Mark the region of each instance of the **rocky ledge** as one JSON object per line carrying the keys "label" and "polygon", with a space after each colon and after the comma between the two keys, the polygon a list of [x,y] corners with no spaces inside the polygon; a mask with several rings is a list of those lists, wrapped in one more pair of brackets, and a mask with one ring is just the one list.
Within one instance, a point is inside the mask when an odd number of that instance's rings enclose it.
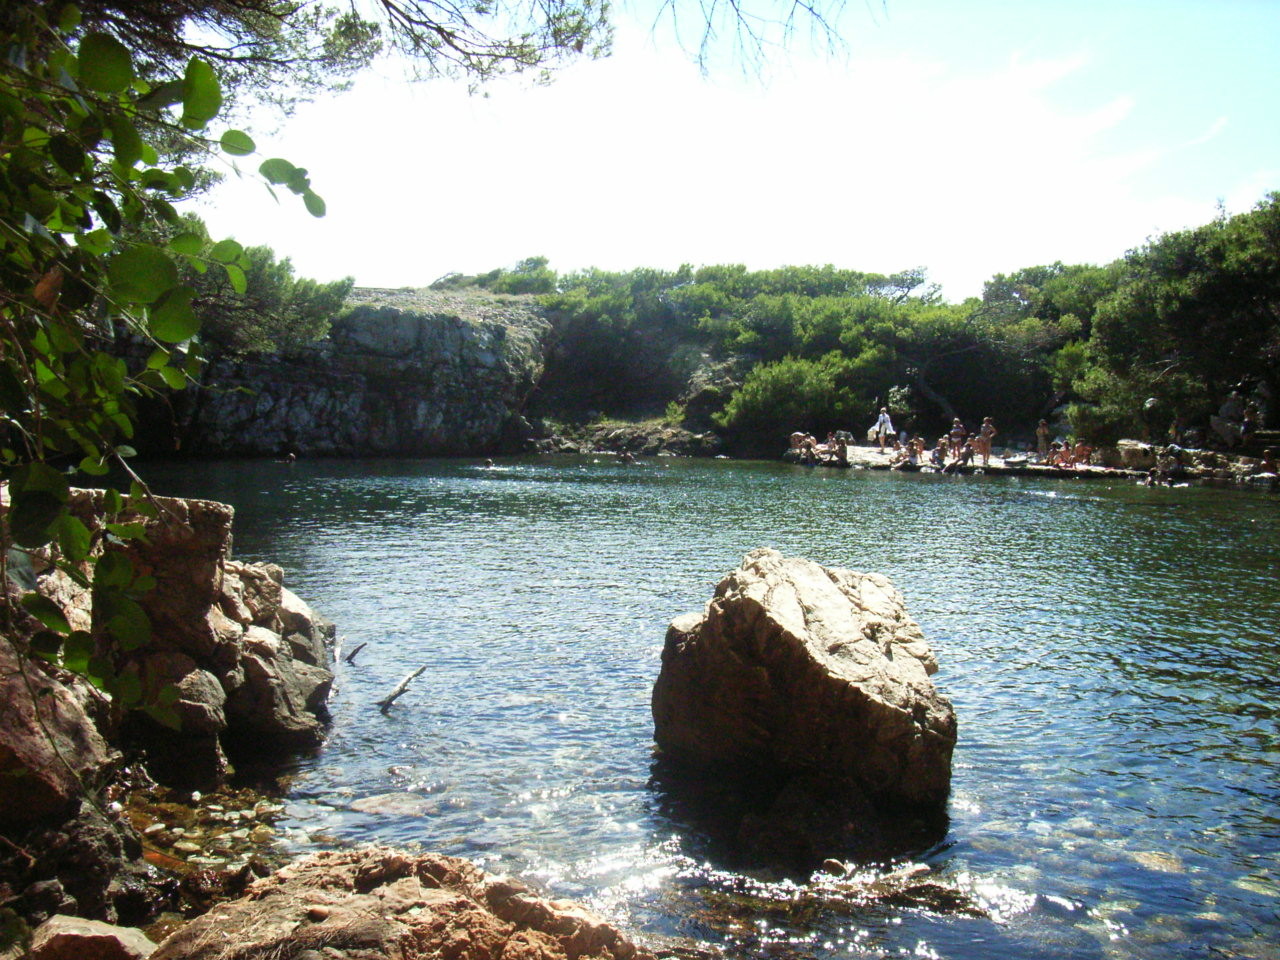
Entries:
{"label": "rocky ledge", "polygon": [[324,339],[288,353],[213,359],[201,374],[205,386],[174,395],[172,413],[148,419],[173,423],[168,436],[150,438],[150,447],[199,455],[402,456],[464,455],[516,448],[529,431],[521,416],[528,397],[541,376],[549,324],[531,298],[469,292],[465,296],[445,291],[356,289]]}
{"label": "rocky ledge", "polygon": [[938,663],[917,624],[908,616],[901,594],[881,575],[831,568],[763,548],[746,554],[740,567],[722,580],[704,611],[675,619],[669,628],[652,700],[656,742],[663,756],[679,767],[715,772],[758,788],[772,783],[760,806],[746,810],[736,828],[740,845],[803,866],[828,855],[883,855],[887,846],[915,843],[921,819],[940,819],[949,791],[957,721],[951,704],[931,682]]}
{"label": "rocky ledge", "polygon": [[638,422],[608,421],[583,425],[549,425],[543,422],[540,432],[546,435],[528,442],[530,448],[538,453],[587,454],[630,454],[640,456],[714,457],[722,452],[723,442],[717,435],[709,431],[698,433],[655,420]]}

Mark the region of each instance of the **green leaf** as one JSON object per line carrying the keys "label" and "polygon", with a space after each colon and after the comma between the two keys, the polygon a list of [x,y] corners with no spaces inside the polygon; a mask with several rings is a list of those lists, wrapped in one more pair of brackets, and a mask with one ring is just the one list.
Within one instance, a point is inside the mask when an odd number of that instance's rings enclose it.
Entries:
{"label": "green leaf", "polygon": [[89,89],[104,93],[118,93],[127,88],[133,79],[134,73],[130,55],[126,47],[116,38],[102,32],[91,32],[82,39],[78,53],[80,82]]}
{"label": "green leaf", "polygon": [[143,689],[140,677],[135,673],[130,672],[119,675],[113,687],[113,695],[120,704],[128,709],[138,706],[141,702]]}
{"label": "green leaf", "polygon": [[142,709],[145,713],[158,723],[168,728],[176,731],[181,729],[181,720],[176,710],[170,705],[156,704],[145,704]]}
{"label": "green leaf", "polygon": [[82,459],[78,465],[78,469],[82,472],[91,476],[103,476],[109,473],[109,468],[101,459],[96,456],[87,456]]}
{"label": "green leaf", "polygon": [[264,161],[259,167],[259,172],[270,184],[287,184],[294,175],[297,169],[293,164],[283,158],[272,158]]}
{"label": "green leaf", "polygon": [[113,488],[108,488],[104,493],[104,512],[109,515],[118,514],[123,508],[123,498],[119,491]]}
{"label": "green leaf", "polygon": [[91,636],[86,631],[73,631],[68,636],[63,648],[63,664],[66,669],[83,675],[89,673],[89,666],[94,650],[94,644]]}
{"label": "green leaf", "polygon": [[50,599],[37,593],[27,593],[21,599],[21,603],[24,609],[38,620],[46,627],[51,630],[65,635],[71,633],[71,628],[61,608]]}
{"label": "green leaf", "polygon": [[127,556],[117,551],[105,553],[96,560],[94,571],[94,589],[127,588],[133,581],[133,565]]}
{"label": "green leaf", "polygon": [[114,245],[114,240],[108,230],[100,228],[87,233],[78,234],[75,239],[78,247],[95,256],[102,256],[110,252]]}
{"label": "green leaf", "polygon": [[[182,102],[184,94],[184,82],[180,80],[172,80],[160,84],[138,101],[138,106],[146,111],[156,110]],[[153,165],[156,161],[153,148],[151,148],[153,156],[145,162]]]}
{"label": "green leaf", "polygon": [[109,523],[105,525],[107,530],[122,540],[146,540],[146,524],[138,521],[126,523]]}
{"label": "green leaf", "polygon": [[126,168],[131,168],[141,159],[143,143],[136,128],[126,115],[118,113],[112,115],[109,121],[110,137],[116,161]]}
{"label": "green leaf", "polygon": [[238,266],[228,262],[224,266],[228,279],[236,293],[243,296],[247,290],[247,278],[243,270]]}
{"label": "green leaf", "polygon": [[213,246],[209,254],[210,258],[223,264],[236,262],[243,255],[243,246],[233,239],[224,239]]}
{"label": "green leaf", "polygon": [[150,621],[140,604],[130,598],[117,598],[113,605],[115,612],[106,622],[107,629],[126,652],[135,650],[147,644],[151,637],[151,626]]}
{"label": "green leaf", "polygon": [[63,514],[69,493],[66,476],[44,463],[37,462],[15,471],[11,483],[12,504],[9,515],[10,533],[14,541],[21,546],[39,547],[53,538],[52,524]]}
{"label": "green leaf", "polygon": [[310,188],[310,182],[307,169],[302,168],[295,168],[286,185],[291,192],[300,195],[305,194]]}
{"label": "green leaf", "polygon": [[63,645],[64,636],[51,630],[37,631],[29,643],[30,650],[38,656],[50,662],[57,662],[57,656]]}
{"label": "green leaf", "polygon": [[168,248],[175,253],[186,255],[199,255],[204,248],[205,240],[198,233],[188,232],[174,237],[167,244]]}
{"label": "green leaf", "polygon": [[146,365],[147,369],[153,370],[163,368],[168,362],[170,358],[169,352],[162,348],[156,348],[149,356]]}
{"label": "green leaf", "polygon": [[73,563],[78,563],[86,559],[90,551],[92,538],[90,532],[83,522],[74,516],[67,514],[59,519],[58,539],[60,548],[65,558]]}
{"label": "green leaf", "polygon": [[108,267],[108,279],[113,293],[125,300],[137,303],[152,303],[177,284],[178,272],[172,260],[160,249],[147,245],[137,245],[114,256]]}
{"label": "green leaf", "polygon": [[324,217],[326,213],[326,205],[322,198],[312,191],[308,190],[303,195],[304,204],[309,213],[317,218]]}
{"label": "green leaf", "polygon": [[64,502],[48,492],[15,493],[9,516],[10,532],[13,540],[19,545],[29,547],[39,547],[49,542],[53,535],[51,527],[65,509]]}
{"label": "green leaf", "polygon": [[61,33],[68,34],[74,31],[80,24],[82,20],[82,15],[80,9],[73,4],[68,4],[60,11],[58,26]]}
{"label": "green leaf", "polygon": [[183,82],[183,125],[193,129],[202,128],[217,115],[222,103],[222,95],[217,77],[212,67],[208,63],[193,57],[187,64]]}
{"label": "green leaf", "polygon": [[69,137],[63,134],[57,134],[50,139],[47,148],[54,161],[67,173],[74,177],[79,176],[85,169],[88,157],[85,152]]}
{"label": "green leaf", "polygon": [[225,152],[234,156],[243,156],[251,154],[256,150],[256,145],[250,136],[242,131],[233,129],[225,131],[220,139],[221,147]]}
{"label": "green leaf", "polygon": [[160,367],[158,371],[165,384],[171,389],[176,390],[180,390],[185,388],[187,384],[186,378],[181,371],[174,367],[165,365],[167,366]]}
{"label": "green leaf", "polygon": [[133,511],[142,516],[154,519],[159,515],[156,508],[147,496],[146,488],[135,480],[130,483],[129,506]]}
{"label": "green leaf", "polygon": [[190,287],[174,287],[163,295],[155,306],[150,310],[148,326],[153,336],[162,341],[172,343],[181,343],[193,337],[199,331],[200,321],[192,307],[194,292]]}

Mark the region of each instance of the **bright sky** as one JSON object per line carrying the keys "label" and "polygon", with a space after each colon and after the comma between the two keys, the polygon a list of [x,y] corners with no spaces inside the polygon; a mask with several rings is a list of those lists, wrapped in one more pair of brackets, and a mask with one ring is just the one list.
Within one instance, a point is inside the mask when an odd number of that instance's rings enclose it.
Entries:
{"label": "bright sky", "polygon": [[306,275],[325,281],[351,275],[362,286],[424,286],[447,272],[478,273],[541,254],[559,271],[735,263],[757,268],[814,263],[883,273],[923,265],[951,300],[977,294],[991,274],[1052,261],[1106,263],[1158,233],[1208,222],[1221,201],[1231,213],[1246,211],[1280,185],[1280,3],[1271,0],[902,0],[850,0],[841,25],[849,49],[835,58],[813,49],[803,36],[759,78],[731,66],[704,76],[665,31],[651,32],[646,17],[621,8],[613,57],[571,66],[548,87],[502,82],[478,97],[447,81],[406,84],[389,65],[363,77],[350,93],[307,106],[273,135],[257,135],[262,152],[307,167],[330,213],[316,221],[289,195],[277,206],[258,181],[229,177],[202,211],[214,234],[272,246]]}

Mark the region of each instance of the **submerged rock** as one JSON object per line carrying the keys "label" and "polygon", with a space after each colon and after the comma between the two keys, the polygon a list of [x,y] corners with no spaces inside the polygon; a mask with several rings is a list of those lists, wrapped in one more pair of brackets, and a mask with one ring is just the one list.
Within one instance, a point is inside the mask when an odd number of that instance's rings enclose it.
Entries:
{"label": "submerged rock", "polygon": [[405,960],[462,956],[471,960],[545,960],[586,957],[608,960],[643,960],[651,956],[597,916],[573,904],[543,899],[516,882],[491,877],[467,861],[436,855],[413,856],[383,847],[317,854],[251,884],[243,898],[216,907],[166,939],[152,955],[153,960],[252,960],[269,957],[322,955],[333,960],[391,956]]}
{"label": "submerged rock", "polygon": [[[669,628],[652,701],[656,740],[663,759],[673,767],[698,770],[702,782],[726,775],[756,794],[756,802],[745,803],[735,825],[738,845],[802,865],[840,850],[866,853],[931,833],[910,829],[903,835],[895,827],[940,817],[949,791],[956,725],[953,707],[929,679],[937,663],[917,624],[908,616],[901,594],[882,576],[828,568],[769,549],[754,550],[719,585],[704,612],[677,618]],[[662,776],[667,793],[680,777],[668,769]]]}

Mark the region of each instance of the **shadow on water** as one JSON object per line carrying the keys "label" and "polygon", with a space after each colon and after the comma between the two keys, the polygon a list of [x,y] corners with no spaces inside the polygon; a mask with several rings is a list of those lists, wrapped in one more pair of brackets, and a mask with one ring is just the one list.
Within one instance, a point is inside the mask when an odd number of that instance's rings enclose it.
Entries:
{"label": "shadow on water", "polygon": [[773,776],[682,764],[659,754],[651,765],[648,786],[655,816],[669,823],[683,837],[686,855],[721,869],[747,871],[762,877],[802,879],[812,875],[828,858],[859,864],[883,864],[904,858],[919,857],[945,841],[950,821],[944,809],[889,809],[872,801],[854,785],[803,774]]}

